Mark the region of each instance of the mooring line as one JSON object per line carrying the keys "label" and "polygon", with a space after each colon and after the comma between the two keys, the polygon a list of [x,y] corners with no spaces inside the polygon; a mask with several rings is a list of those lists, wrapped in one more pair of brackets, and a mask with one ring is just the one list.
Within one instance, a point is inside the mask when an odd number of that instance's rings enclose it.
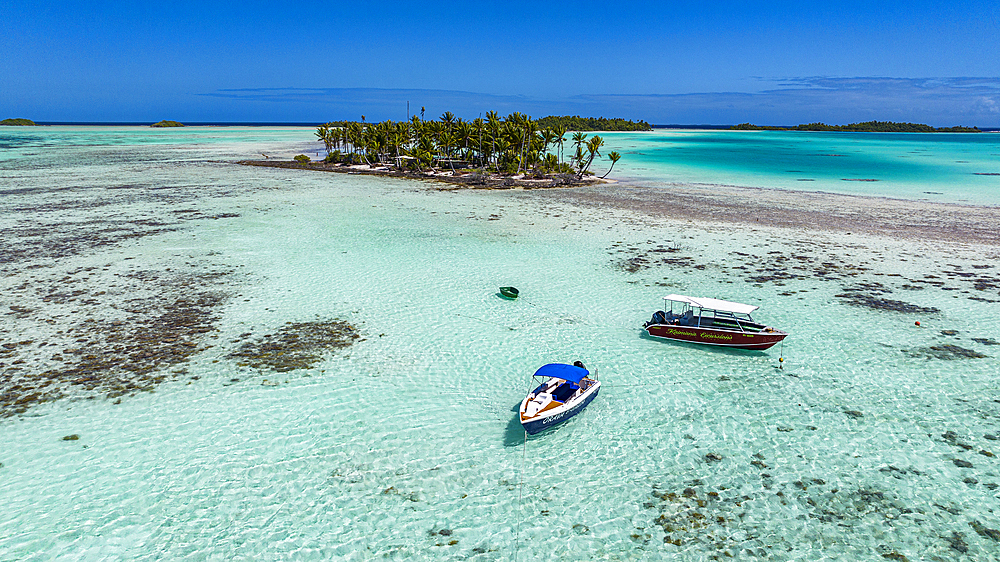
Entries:
{"label": "mooring line", "polygon": [[527,299],[524,299],[524,302],[533,307],[539,308],[551,314],[562,316],[566,316],[566,315],[545,306],[537,304]]}
{"label": "mooring line", "polygon": [[518,513],[515,537],[515,551],[514,562],[517,562],[519,551],[519,535],[522,512],[523,487],[524,475],[524,467],[526,455],[527,433],[525,430],[524,435],[524,441],[522,451],[522,462],[520,470],[519,496],[518,501]]}
{"label": "mooring line", "polygon": [[463,314],[459,313],[452,313],[456,316],[471,319],[483,323],[499,327],[505,328],[512,331],[516,330],[516,328],[495,322],[490,321],[485,319]]}

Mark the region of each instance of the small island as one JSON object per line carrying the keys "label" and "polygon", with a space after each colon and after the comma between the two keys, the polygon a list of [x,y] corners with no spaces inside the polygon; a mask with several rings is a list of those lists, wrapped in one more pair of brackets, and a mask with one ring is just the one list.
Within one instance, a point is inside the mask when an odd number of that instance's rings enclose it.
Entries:
{"label": "small island", "polygon": [[646,131],[653,131],[653,126],[642,120],[636,122],[619,118],[608,119],[603,117],[595,118],[589,117],[585,118],[578,116],[546,116],[537,121],[539,128],[544,129],[560,126],[570,131],[592,131],[615,132]]}
{"label": "small island", "polygon": [[166,120],[162,120],[159,122],[155,123],[149,126],[157,128],[161,127],[184,127],[185,125],[181,123],[176,121]]}
{"label": "small island", "polygon": [[602,137],[577,130],[567,137],[570,130],[561,122],[553,121],[551,126],[542,126],[543,121],[515,112],[502,119],[494,110],[482,117],[468,122],[446,111],[439,120],[425,120],[416,114],[408,121],[358,122],[330,122],[318,127],[314,135],[325,144],[327,155],[322,161],[314,162],[306,155],[298,155],[291,161],[272,160],[265,154],[265,160],[243,161],[247,165],[309,169],[428,179],[459,185],[492,188],[569,186],[600,181],[609,174],[621,155],[613,150],[606,155],[611,164],[599,179],[591,169],[604,144]]}
{"label": "small island", "polygon": [[0,126],[36,126],[36,123],[29,119],[19,118],[13,118],[0,121]]}
{"label": "small island", "polygon": [[820,122],[807,124],[801,124],[794,127],[759,126],[748,123],[731,126],[730,130],[764,130],[787,131],[819,131],[842,132],[892,132],[896,133],[957,132],[982,132],[978,127],[967,127],[961,126],[936,128],[925,124],[904,123],[873,121],[859,123],[854,123],[846,125],[828,125]]}

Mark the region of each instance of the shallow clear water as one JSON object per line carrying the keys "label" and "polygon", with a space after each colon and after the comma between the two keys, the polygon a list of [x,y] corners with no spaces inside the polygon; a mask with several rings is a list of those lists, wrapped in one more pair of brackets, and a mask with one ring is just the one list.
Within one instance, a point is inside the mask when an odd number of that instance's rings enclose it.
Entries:
{"label": "shallow clear water", "polygon": [[[14,351],[0,358],[3,378],[34,374],[56,363],[49,346],[86,346],[87,326],[117,318],[146,299],[167,301],[207,289],[225,295],[200,349],[152,391],[127,394],[116,401],[68,387],[67,396],[0,420],[0,560],[87,559],[241,559],[704,560],[712,557],[775,560],[881,560],[895,552],[911,560],[996,559],[999,545],[990,533],[1000,524],[1000,394],[997,248],[940,245],[716,225],[650,224],[641,217],[573,209],[548,191],[439,191],[425,183],[230,165],[265,151],[292,155],[308,148],[308,130],[222,130],[155,143],[136,132],[85,130],[86,142],[66,143],[34,131],[37,155],[1,156],[4,308],[12,307],[0,336]],[[671,291],[763,305],[756,318],[791,332],[784,345],[765,352],[730,352],[643,339],[640,325]],[[553,430],[525,440],[514,413],[538,365],[578,359],[599,371],[602,393],[585,412]],[[334,318],[352,322],[362,337],[310,367],[278,373],[240,365],[228,355],[241,341],[275,333],[288,323]],[[940,311],[909,314],[852,305],[848,294],[871,295]],[[522,298],[508,302],[496,293],[500,285],[517,286]]]}
{"label": "shallow clear water", "polygon": [[[674,183],[718,184],[827,192],[992,206],[1000,205],[1000,133],[917,133],[903,134],[881,133],[843,133],[768,131],[703,131],[658,130],[644,133],[601,133],[606,142],[604,153],[616,150],[623,156],[610,175],[642,181],[646,185],[666,187]],[[593,169],[603,175],[611,164],[605,159],[595,162]]]}

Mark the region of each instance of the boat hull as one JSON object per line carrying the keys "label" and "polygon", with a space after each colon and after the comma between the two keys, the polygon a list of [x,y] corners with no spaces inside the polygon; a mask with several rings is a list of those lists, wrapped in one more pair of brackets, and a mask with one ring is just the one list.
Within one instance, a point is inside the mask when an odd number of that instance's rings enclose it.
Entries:
{"label": "boat hull", "polygon": [[564,410],[551,413],[547,415],[543,414],[529,420],[521,420],[522,426],[527,433],[533,435],[562,423],[570,419],[585,409],[588,404],[596,397],[600,389],[599,384],[593,391],[588,393],[578,402],[572,406]]}
{"label": "boat hull", "polygon": [[728,348],[756,350],[765,350],[779,343],[786,337],[787,333],[776,330],[769,332],[759,332],[751,333],[705,328],[672,325],[668,324],[652,324],[644,328],[648,335],[655,338]]}
{"label": "boat hull", "polygon": [[519,295],[519,290],[514,287],[500,287],[499,291],[501,296],[507,299],[516,299]]}

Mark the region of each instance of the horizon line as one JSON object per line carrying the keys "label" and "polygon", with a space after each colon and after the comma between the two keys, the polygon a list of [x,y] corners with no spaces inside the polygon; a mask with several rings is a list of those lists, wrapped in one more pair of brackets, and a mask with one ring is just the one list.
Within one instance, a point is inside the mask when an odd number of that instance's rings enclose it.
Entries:
{"label": "horizon line", "polygon": [[[326,124],[326,122],[292,121],[288,122],[278,121],[193,121],[182,124],[186,127],[202,127],[213,126],[217,127],[236,126],[255,126],[262,127],[269,126],[316,127]],[[90,126],[150,126],[156,122],[140,121],[36,121],[34,126],[60,126],[67,125]],[[706,123],[690,124],[674,123],[670,124],[649,124],[655,129],[695,129],[726,130],[738,124],[710,124]],[[1000,127],[981,127],[971,126],[985,132],[1000,132]],[[797,125],[760,125],[765,127],[793,128]],[[159,127],[166,129],[175,129],[184,127]],[[641,131],[606,131],[610,132],[643,132]]]}

